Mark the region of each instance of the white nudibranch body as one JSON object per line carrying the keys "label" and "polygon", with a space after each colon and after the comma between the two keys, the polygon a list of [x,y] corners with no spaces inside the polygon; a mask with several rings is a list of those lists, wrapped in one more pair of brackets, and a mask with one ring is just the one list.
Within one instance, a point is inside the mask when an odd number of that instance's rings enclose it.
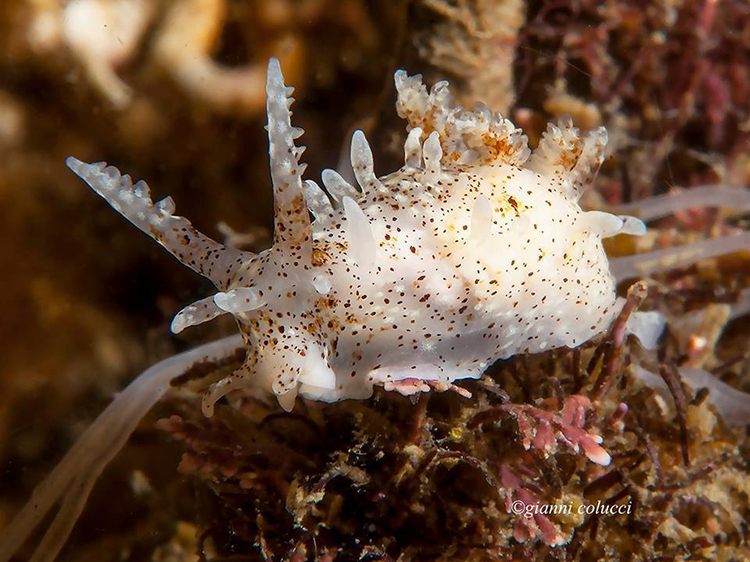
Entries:
{"label": "white nudibranch body", "polygon": [[243,367],[208,390],[203,409],[210,416],[216,401],[231,390],[258,386],[274,392],[285,409],[291,408],[298,393],[307,398],[326,401],[369,397],[377,384],[406,393],[430,389],[448,390],[457,379],[478,378],[493,361],[521,353],[532,353],[563,346],[576,347],[606,329],[617,312],[615,285],[600,239],[624,232],[641,235],[645,228],[637,219],[581,210],[577,202],[603,160],[607,132],[601,127],[583,138],[570,123],[549,126],[537,149],[530,154],[524,134],[509,121],[479,104],[473,111],[455,106],[445,81],[435,85],[429,93],[419,78],[396,72],[397,110],[408,123],[404,168],[380,178],[375,175],[371,150],[361,130],[352,137],[351,160],[358,186],[352,186],[333,170],[323,172],[324,191],[314,181],[303,181],[302,148],[293,144],[303,131],[290,125],[291,88],[285,87],[278,61],[270,61],[267,85],[268,130],[275,201],[274,246],[258,255],[223,246],[196,231],[185,218],[174,216],[171,198],[154,205],[144,182],[135,184],[104,163],[89,165],[71,158],[67,164],[118,211],[158,241],[186,265],[212,280],[221,292],[184,308],[171,325],[175,332],[225,313],[234,315],[248,351]]}
{"label": "white nudibranch body", "polygon": [[[602,162],[607,135],[603,127],[582,138],[571,124],[550,125],[533,154],[528,150],[525,136],[508,120],[480,105],[470,111],[455,105],[445,82],[437,83],[429,93],[419,78],[396,72],[397,110],[407,121],[404,167],[379,179],[374,172],[372,152],[362,131],[352,136],[351,159],[357,187],[330,169],[321,174],[326,192],[311,180],[303,180],[302,148],[293,144],[303,131],[290,125],[291,88],[285,87],[278,60],[272,59],[268,67],[267,100],[271,171],[275,202],[274,246],[258,255],[221,244],[198,232],[186,219],[176,215],[171,197],[153,204],[148,186],[102,163],[87,164],[70,157],[67,165],[131,222],[155,239],[184,264],[213,281],[219,292],[182,309],[171,322],[174,333],[229,312],[235,317],[241,334],[208,344],[158,363],[139,376],[105,411],[35,491],[31,500],[0,535],[0,562],[7,562],[55,505],[61,506],[32,558],[37,562],[52,561],[66,540],[99,474],[172,380],[196,362],[234,358],[238,347],[246,349],[243,366],[211,387],[203,398],[204,414],[212,415],[216,401],[232,390],[256,386],[274,392],[283,407],[291,410],[297,395],[324,401],[369,397],[377,384],[402,393],[452,389],[469,394],[452,383],[458,379],[477,378],[497,359],[564,346],[578,346],[607,328],[623,303],[616,301],[615,282],[601,244],[602,238],[620,233],[643,234],[644,226],[638,219],[582,210],[577,203]],[[643,317],[639,331],[642,345],[653,345],[664,322]]]}

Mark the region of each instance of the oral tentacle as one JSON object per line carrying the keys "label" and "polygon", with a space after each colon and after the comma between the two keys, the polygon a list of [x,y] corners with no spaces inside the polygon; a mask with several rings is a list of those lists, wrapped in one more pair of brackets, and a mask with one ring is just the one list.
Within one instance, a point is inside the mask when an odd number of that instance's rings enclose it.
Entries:
{"label": "oral tentacle", "polygon": [[227,312],[218,307],[214,301],[214,297],[210,296],[195,302],[185,307],[176,314],[173,319],[170,327],[173,334],[178,334],[185,329],[211,320]]}
{"label": "oral tentacle", "polygon": [[208,278],[220,289],[224,289],[228,286],[236,271],[248,260],[252,259],[254,254],[225,246],[198,231],[186,218],[174,215],[175,207],[170,197],[156,204],[152,202],[149,186],[143,180],[133,184],[129,175],[121,175],[116,168],[105,163],[88,164],[70,156],[66,161],[67,166],[87,183],[116,210],[141,230],[153,238],[182,263],[196,272]]}

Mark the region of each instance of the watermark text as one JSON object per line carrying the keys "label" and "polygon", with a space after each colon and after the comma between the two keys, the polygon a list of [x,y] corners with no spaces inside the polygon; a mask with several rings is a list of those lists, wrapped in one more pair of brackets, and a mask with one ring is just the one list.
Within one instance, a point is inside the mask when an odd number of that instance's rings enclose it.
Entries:
{"label": "watermark text", "polygon": [[514,500],[511,506],[511,512],[516,515],[521,515],[526,518],[530,518],[537,514],[542,515],[570,515],[575,513],[581,515],[592,515],[594,514],[608,516],[631,514],[632,502],[621,504],[609,504],[599,501],[595,503],[584,503],[574,506],[572,502],[564,503],[527,503],[521,500]]}

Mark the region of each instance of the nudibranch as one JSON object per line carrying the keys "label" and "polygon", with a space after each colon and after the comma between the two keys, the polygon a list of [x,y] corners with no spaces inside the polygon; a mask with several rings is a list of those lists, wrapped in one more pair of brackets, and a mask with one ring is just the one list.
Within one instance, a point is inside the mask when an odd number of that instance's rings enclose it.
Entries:
{"label": "nudibranch", "polygon": [[[290,124],[291,89],[285,86],[278,60],[270,60],[266,87],[271,171],[274,193],[274,239],[272,248],[257,254],[219,243],[196,230],[187,219],[176,215],[171,197],[153,204],[148,186],[103,163],[87,164],[70,157],[67,165],[128,220],[155,239],[185,265],[210,279],[219,291],[182,309],[172,320],[174,333],[229,312],[236,320],[240,333],[170,358],[146,370],[118,396],[35,491],[31,500],[0,535],[0,562],[7,562],[56,504],[61,506],[32,559],[52,561],[70,532],[99,474],[123,445],[141,418],[168,388],[169,381],[197,362],[233,357],[238,348],[245,348],[245,361],[237,371],[211,386],[203,399],[204,414],[211,416],[216,402],[231,391],[255,386],[274,392],[283,408],[291,409],[297,396],[329,402],[371,396],[375,384],[404,394],[452,389],[465,393],[454,381],[479,377],[495,360],[565,346],[576,347],[605,330],[621,308],[601,238],[621,233],[642,234],[646,228],[639,219],[580,209],[579,200],[602,163],[607,137],[603,127],[582,137],[570,122],[549,126],[532,154],[524,134],[508,120],[479,104],[471,111],[455,105],[445,81],[428,91],[419,76],[395,75],[398,114],[407,121],[404,167],[380,178],[375,174],[372,152],[361,130],[352,135],[351,160],[356,186],[331,169],[322,173],[323,190],[315,181],[303,179],[302,148],[293,143],[304,132]],[[647,322],[638,329],[645,334],[657,323]]]}
{"label": "nudibranch", "polygon": [[153,204],[148,186],[102,163],[87,164],[70,157],[67,165],[131,222],[158,241],[182,263],[211,280],[220,291],[179,311],[171,325],[174,332],[230,312],[236,320],[248,354],[242,367],[210,388],[203,400],[204,414],[211,416],[216,401],[232,390],[257,386],[272,391],[286,410],[292,408],[296,396],[325,401],[369,397],[375,384],[406,393],[453,388],[457,379],[477,378],[497,359],[564,346],[576,347],[606,329],[617,312],[615,284],[600,240],[619,233],[643,233],[644,225],[637,219],[581,210],[578,201],[602,162],[607,138],[604,127],[582,137],[570,122],[549,126],[532,154],[524,134],[509,121],[481,104],[471,111],[455,105],[445,81],[427,91],[419,76],[409,77],[402,70],[395,74],[398,114],[407,120],[404,167],[381,178],[375,174],[371,149],[362,131],[354,132],[350,148],[356,186],[331,169],[321,174],[325,190],[312,180],[303,180],[302,148],[294,144],[303,131],[290,125],[291,88],[285,86],[278,60],[269,63],[266,89],[271,171],[274,193],[274,245],[258,255],[223,245],[198,232],[186,219],[175,215],[171,197]]}

